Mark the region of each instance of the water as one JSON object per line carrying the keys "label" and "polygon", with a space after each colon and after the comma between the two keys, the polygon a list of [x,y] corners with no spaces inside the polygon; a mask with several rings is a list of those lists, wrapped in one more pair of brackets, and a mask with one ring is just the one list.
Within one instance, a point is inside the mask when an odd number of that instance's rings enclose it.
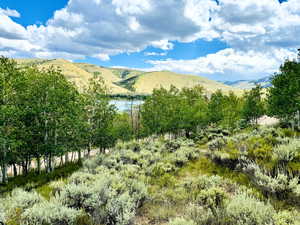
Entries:
{"label": "water", "polygon": [[131,105],[132,103],[133,107],[140,105],[144,103],[144,101],[140,100],[132,100],[134,101],[128,100],[111,100],[110,103],[116,106],[119,112],[120,111],[122,112],[129,111],[131,110]]}

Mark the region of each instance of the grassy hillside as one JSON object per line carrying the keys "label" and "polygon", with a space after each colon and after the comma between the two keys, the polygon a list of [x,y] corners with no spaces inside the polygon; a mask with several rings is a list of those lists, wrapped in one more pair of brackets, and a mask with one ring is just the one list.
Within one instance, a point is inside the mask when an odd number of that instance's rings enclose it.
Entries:
{"label": "grassy hillside", "polygon": [[135,83],[134,81],[133,87],[137,93],[141,93],[150,94],[154,88],[164,87],[168,89],[172,85],[180,89],[184,87],[192,87],[196,85],[201,85],[210,93],[214,92],[219,89],[220,89],[226,93],[233,91],[237,93],[241,92],[240,90],[223,84],[215,81],[213,81],[203,77],[190,75],[184,75],[171,72],[167,71],[163,71],[159,72],[153,72],[145,73],[135,78]]}
{"label": "grassy hillside", "polygon": [[95,65],[84,63],[75,63],[62,59],[55,59],[51,60],[43,59],[17,59],[17,62],[21,65],[35,65],[41,68],[48,68],[52,66],[59,68],[66,77],[69,80],[73,82],[81,89],[88,84],[88,80],[94,76],[101,76],[110,90],[112,94],[151,94],[154,88],[164,87],[168,89],[172,85],[180,89],[184,87],[192,87],[196,85],[201,85],[210,93],[220,89],[226,93],[232,91],[238,94],[243,93],[240,89],[198,76],[179,74],[167,71],[153,72],[148,72],[119,68],[107,68]]}

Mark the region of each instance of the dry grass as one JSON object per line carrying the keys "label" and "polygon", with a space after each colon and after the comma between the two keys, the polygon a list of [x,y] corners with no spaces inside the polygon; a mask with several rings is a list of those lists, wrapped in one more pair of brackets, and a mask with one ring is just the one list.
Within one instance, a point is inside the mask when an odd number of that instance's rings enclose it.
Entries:
{"label": "dry grass", "polygon": [[216,92],[220,88],[223,92],[227,93],[231,90],[237,94],[241,94],[242,92],[241,90],[231,87],[215,81],[210,80],[206,78],[198,76],[188,75],[177,74],[172,72],[166,71],[162,71],[160,72],[154,72],[146,73],[137,78],[136,83],[135,81],[134,87],[137,93],[151,94],[154,88],[158,88],[162,87],[168,89],[173,85],[174,86],[180,89],[184,87],[193,87],[197,85],[201,85],[205,88],[208,93]]}
{"label": "dry grass", "polygon": [[[43,59],[17,59],[17,62],[22,65],[36,65],[40,68],[48,68],[52,66],[59,68],[69,81],[74,82],[79,88],[81,90],[88,84],[88,80],[97,74],[103,78],[107,86],[110,90],[112,94],[133,94],[126,85],[126,79],[132,78],[131,81],[133,81],[132,86],[136,94],[152,94],[153,89],[162,87],[169,89],[172,85],[180,89],[184,87],[192,87],[198,85],[202,85],[209,94],[219,89],[226,93],[232,91],[239,96],[244,92],[240,89],[238,89],[203,77],[197,76],[179,74],[167,71],[155,72],[144,72],[136,70],[132,70],[113,68],[107,68],[85,63],[75,63],[62,59],[47,60]],[[128,73],[125,77],[121,78],[123,71],[128,71]],[[125,84],[121,86],[120,83]]]}

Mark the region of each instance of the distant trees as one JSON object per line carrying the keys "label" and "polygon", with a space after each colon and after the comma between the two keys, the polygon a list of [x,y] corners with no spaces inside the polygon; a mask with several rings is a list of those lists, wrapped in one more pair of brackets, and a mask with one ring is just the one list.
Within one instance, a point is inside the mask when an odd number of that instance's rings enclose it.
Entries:
{"label": "distant trees", "polygon": [[202,87],[198,86],[191,88],[183,88],[181,91],[173,86],[169,90],[162,88],[154,90],[152,96],[148,97],[142,107],[141,112],[142,122],[145,134],[161,134],[170,133],[177,134],[184,130],[187,137],[190,132],[205,124],[207,111],[207,100],[204,94]]}
{"label": "distant trees", "polygon": [[248,123],[251,122],[255,122],[255,124],[257,124],[257,120],[265,113],[264,107],[264,103],[262,97],[262,89],[258,84],[257,86],[244,94],[244,103],[242,111],[242,116]]}
{"label": "distant trees", "polygon": [[241,118],[241,111],[242,107],[243,99],[238,97],[232,91],[228,94],[223,94],[221,90],[217,91],[211,95],[208,105],[208,119],[209,123],[228,128],[234,128],[236,127],[238,123],[237,123]]}
{"label": "distant trees", "polygon": [[292,122],[292,126],[294,126],[296,121],[299,128],[300,126],[300,113],[299,115],[300,109],[300,62],[294,61],[286,61],[280,68],[280,72],[276,74],[272,77],[272,86],[269,90],[268,97],[268,107],[270,115],[274,116],[283,120]]}

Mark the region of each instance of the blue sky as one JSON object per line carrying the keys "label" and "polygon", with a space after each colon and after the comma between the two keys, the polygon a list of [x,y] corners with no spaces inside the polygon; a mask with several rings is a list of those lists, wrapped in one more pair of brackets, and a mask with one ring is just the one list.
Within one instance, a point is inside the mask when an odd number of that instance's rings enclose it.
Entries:
{"label": "blue sky", "polygon": [[300,45],[300,41],[293,38],[300,33],[300,4],[298,0],[281,1],[275,0],[245,0],[241,1],[231,0],[172,0],[168,1],[144,0],[139,1],[119,0],[114,1],[106,0],[46,0],[0,0],[0,7],[0,37],[0,54],[13,57],[64,58],[77,62],[86,62],[111,67],[122,67],[137,68],[145,70],[170,70],[176,72],[200,75],[217,80],[255,79],[270,75],[277,71],[283,60],[295,57],[295,49]]}

